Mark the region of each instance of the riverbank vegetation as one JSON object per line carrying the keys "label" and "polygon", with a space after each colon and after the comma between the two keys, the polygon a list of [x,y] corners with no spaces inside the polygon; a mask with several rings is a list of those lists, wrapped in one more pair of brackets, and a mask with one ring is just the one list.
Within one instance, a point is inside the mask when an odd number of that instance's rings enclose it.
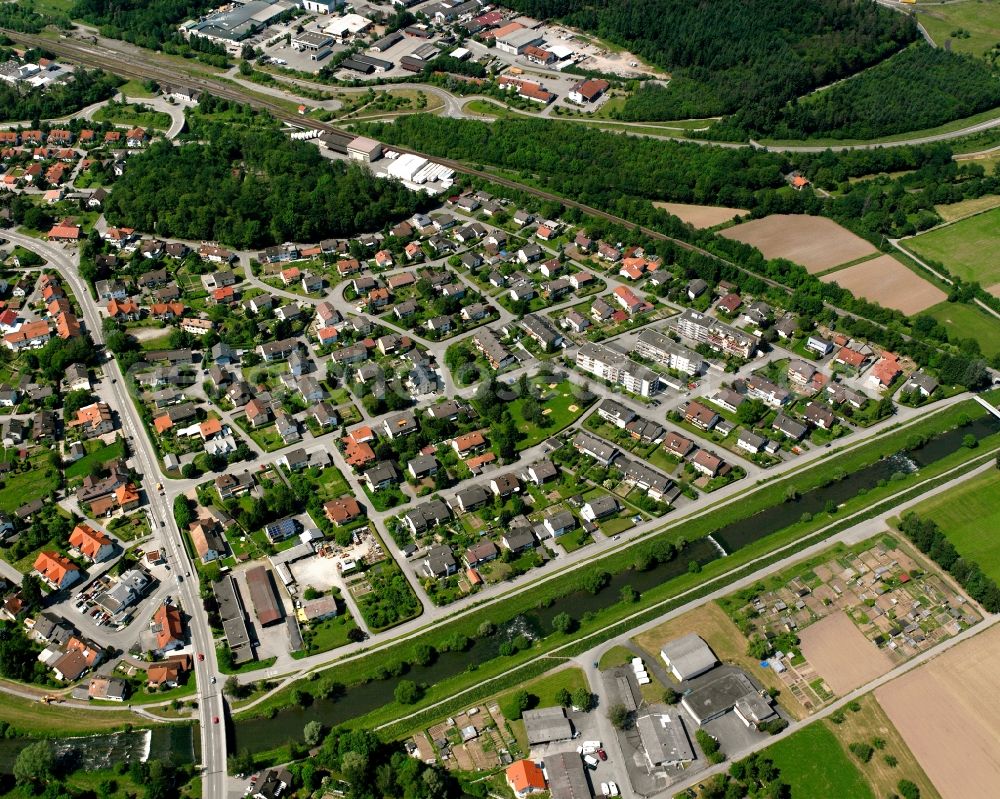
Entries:
{"label": "riverbank vegetation", "polygon": [[[721,579],[728,580],[754,559],[768,559],[779,546],[806,546],[814,533],[841,518],[845,527],[858,521],[844,518],[859,510],[866,517],[884,510],[885,500],[905,495],[918,484],[923,488],[944,472],[1000,444],[1000,434],[995,433],[984,439],[980,450],[961,448],[912,474],[903,473],[848,500],[832,512],[805,517],[730,554],[707,562],[699,573],[684,572],[644,592],[638,601],[611,602],[602,610],[573,619],[580,625],[572,635],[552,631],[520,648],[486,662],[470,665],[469,670],[426,687],[416,709],[439,701],[445,704],[390,728],[396,735],[419,726],[421,721],[449,712],[491,693],[518,686],[521,682],[555,666],[559,657],[581,652],[622,631],[622,620],[639,612],[639,622],[665,611],[664,605],[688,590],[700,594]],[[481,608],[451,621],[448,626],[449,639],[467,636],[468,640],[495,635],[500,626],[523,614],[529,614],[577,591],[593,572],[609,576],[654,565],[653,556],[668,549],[683,560],[684,541],[702,537],[765,509],[788,501],[790,487],[803,493],[836,479],[836,475],[853,473],[864,466],[985,413],[980,406],[967,401],[906,428],[892,432],[785,479],[766,485],[737,501],[668,527],[648,539],[609,553],[601,562],[558,574],[536,586],[505,598],[502,603]],[[387,696],[396,679],[406,676],[410,663],[418,663],[419,648],[438,644],[443,633],[437,629],[322,672],[319,677],[297,689],[327,695],[327,686],[345,686],[372,680],[386,680]],[[375,711],[350,719],[347,724],[373,730],[415,710],[391,701]],[[289,702],[289,689],[270,696],[246,715],[268,717]]]}

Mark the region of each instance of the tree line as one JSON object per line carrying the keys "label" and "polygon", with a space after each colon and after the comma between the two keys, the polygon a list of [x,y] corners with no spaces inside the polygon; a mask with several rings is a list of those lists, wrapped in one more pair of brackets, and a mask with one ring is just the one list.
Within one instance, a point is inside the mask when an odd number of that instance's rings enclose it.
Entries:
{"label": "tree line", "polygon": [[903,515],[900,521],[899,528],[920,550],[931,558],[946,571],[989,613],[1000,613],[1000,590],[995,581],[984,573],[978,563],[961,556],[933,519],[919,517],[917,513],[910,511]]}
{"label": "tree line", "polygon": [[393,181],[375,177],[366,169],[323,158],[316,146],[287,138],[277,127],[211,126],[209,141],[174,146],[167,142],[154,143],[148,150],[131,158],[124,176],[115,183],[105,209],[109,222],[167,236],[198,240],[216,240],[241,249],[262,247],[286,241],[306,242],[382,229],[387,223],[406,218],[426,205],[426,198]]}
{"label": "tree line", "polygon": [[71,9],[71,16],[99,27],[102,35],[127,41],[146,48],[195,57],[221,67],[228,64],[225,47],[195,35],[186,41],[176,27],[186,19],[196,19],[218,5],[210,0],[76,0]]}

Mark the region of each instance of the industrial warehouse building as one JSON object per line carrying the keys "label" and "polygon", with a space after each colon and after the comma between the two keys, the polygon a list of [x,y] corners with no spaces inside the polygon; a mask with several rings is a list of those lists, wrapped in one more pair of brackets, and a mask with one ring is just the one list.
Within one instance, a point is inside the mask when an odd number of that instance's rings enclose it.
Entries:
{"label": "industrial warehouse building", "polygon": [[382,145],[378,141],[365,137],[357,137],[347,145],[347,153],[350,159],[370,163],[378,159],[382,153]]}
{"label": "industrial warehouse building", "polygon": [[747,675],[739,671],[728,671],[716,679],[687,693],[681,700],[683,706],[700,726],[739,707],[738,716],[746,726],[755,728],[761,722],[775,718],[776,714],[769,699],[765,699],[755,687]]}
{"label": "industrial warehouse building", "polygon": [[566,718],[564,707],[549,707],[525,711],[522,716],[524,722],[529,745],[543,744],[555,741],[571,740],[573,733],[571,722]]}
{"label": "industrial warehouse building", "polygon": [[251,598],[258,620],[263,627],[281,621],[284,616],[284,608],[276,589],[271,572],[263,566],[258,566],[247,571],[246,576],[247,583]]}
{"label": "industrial warehouse building", "polygon": [[547,779],[551,799],[591,799],[592,795],[581,757],[577,752],[573,751],[547,755],[544,761],[544,772]]}
{"label": "industrial warehouse building", "polygon": [[662,647],[661,656],[673,676],[680,681],[687,680],[707,672],[716,665],[717,659],[714,653],[704,640],[698,635],[692,633],[669,642]]}
{"label": "industrial warehouse building", "polygon": [[636,727],[639,733],[648,763],[651,768],[663,765],[679,765],[693,761],[695,757],[682,717],[675,713],[674,715],[662,714],[649,714],[639,717],[636,721]]}

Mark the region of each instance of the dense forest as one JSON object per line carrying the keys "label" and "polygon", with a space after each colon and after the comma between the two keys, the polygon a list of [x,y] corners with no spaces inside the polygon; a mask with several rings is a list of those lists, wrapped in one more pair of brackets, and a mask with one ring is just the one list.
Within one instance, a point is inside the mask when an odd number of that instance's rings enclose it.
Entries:
{"label": "dense forest", "polygon": [[529,182],[534,180],[549,189],[583,201],[608,204],[621,196],[748,207],[755,204],[754,191],[783,185],[784,156],[746,148],[730,149],[635,137],[626,137],[588,127],[537,119],[509,119],[492,122],[452,119],[425,114],[404,116],[392,124],[376,124],[367,127],[376,138],[437,155],[504,167]]}
{"label": "dense forest", "polygon": [[102,35],[125,40],[140,46],[198,58],[222,67],[227,63],[225,48],[196,35],[187,42],[178,31],[178,25],[186,19],[197,18],[219,4],[209,0],[75,0],[70,13],[74,19],[81,19],[100,28]]}
{"label": "dense forest", "polygon": [[113,97],[122,81],[115,76],[98,70],[77,69],[71,81],[54,85],[43,90],[23,84],[0,83],[0,120],[23,120],[27,121],[64,116],[75,112],[89,105]]}
{"label": "dense forest", "polygon": [[[702,117],[748,109],[756,119],[772,120],[786,101],[878,62],[918,36],[913,20],[872,3],[841,0],[713,0],[710,4],[676,0],[632,0],[626,3],[610,0],[512,0],[507,4],[536,18],[557,17],[625,48],[672,73],[670,91],[657,95],[659,119]],[[625,117],[633,117],[636,105],[625,108]]]}
{"label": "dense forest", "polygon": [[[388,222],[408,217],[426,201],[426,196],[408,190],[398,183],[375,177],[366,169],[323,158],[316,146],[291,140],[275,127],[246,127],[234,124],[205,126],[211,133],[204,143],[192,143],[175,146],[162,141],[130,159],[125,175],[115,184],[105,210],[110,222],[164,235],[197,240],[217,240],[238,248],[255,248],[291,240],[304,242],[380,229]],[[215,101],[208,97],[201,103],[201,113],[211,110]]]}
{"label": "dense forest", "polygon": [[68,17],[56,18],[47,13],[43,14],[37,11],[33,0],[23,0],[19,2],[12,2],[0,3],[0,27],[25,33],[38,34],[47,24],[54,23],[63,26],[69,23]]}
{"label": "dense forest", "polygon": [[930,46],[920,42],[846,81],[789,104],[773,127],[765,128],[752,114],[741,111],[716,126],[708,135],[714,138],[741,138],[765,133],[777,139],[807,138],[814,136],[848,139],[867,139],[935,126],[981,112],[1000,105],[1000,77],[985,61]]}

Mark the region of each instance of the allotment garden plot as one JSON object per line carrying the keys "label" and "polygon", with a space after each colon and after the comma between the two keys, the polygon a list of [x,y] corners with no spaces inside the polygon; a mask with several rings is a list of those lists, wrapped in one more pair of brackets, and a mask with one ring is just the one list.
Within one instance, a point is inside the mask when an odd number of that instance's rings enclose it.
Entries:
{"label": "allotment garden plot", "polygon": [[845,263],[876,254],[877,250],[868,242],[829,219],[822,217],[802,215],[772,215],[723,230],[720,235],[754,246],[768,258],[784,258],[802,265],[813,275]]}
{"label": "allotment garden plot", "polygon": [[885,255],[824,275],[821,279],[825,282],[834,282],[858,296],[909,315],[916,314],[945,300],[947,295],[942,290],[913,272],[891,255]]}
{"label": "allotment garden plot", "polygon": [[722,606],[751,641],[770,641],[759,651],[789,691],[810,712],[858,687],[982,620],[982,616],[928,564],[888,535],[848,548],[840,545],[720,601]]}

